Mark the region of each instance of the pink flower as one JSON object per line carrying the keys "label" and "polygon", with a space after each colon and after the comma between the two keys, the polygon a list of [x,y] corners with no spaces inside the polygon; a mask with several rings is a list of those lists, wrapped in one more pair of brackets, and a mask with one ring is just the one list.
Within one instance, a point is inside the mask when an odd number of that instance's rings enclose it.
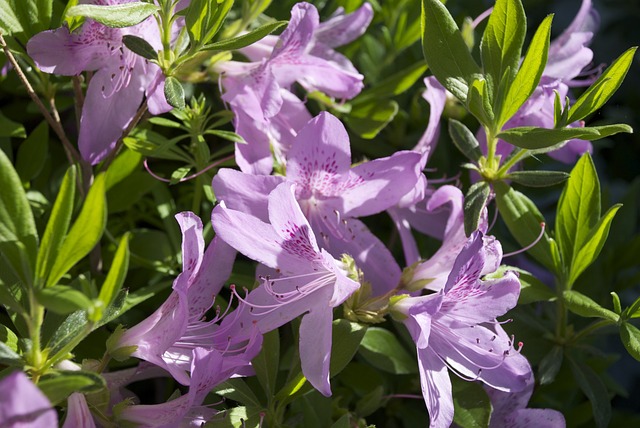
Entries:
{"label": "pink flower", "polygon": [[47,398],[38,387],[34,385],[24,372],[20,371],[15,371],[0,380],[0,390],[3,391],[0,400],[0,426],[12,428],[23,428],[36,426],[44,428],[53,428],[58,426],[58,420],[56,411],[52,408],[51,404]]}

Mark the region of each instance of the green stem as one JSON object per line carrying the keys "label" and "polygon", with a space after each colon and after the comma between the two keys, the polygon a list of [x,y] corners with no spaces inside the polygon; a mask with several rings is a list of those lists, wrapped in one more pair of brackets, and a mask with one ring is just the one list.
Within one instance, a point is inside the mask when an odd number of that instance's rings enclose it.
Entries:
{"label": "green stem", "polygon": [[498,176],[501,177],[506,174],[507,174],[509,170],[527,154],[527,151],[523,150],[517,153],[501,166],[498,172]]}

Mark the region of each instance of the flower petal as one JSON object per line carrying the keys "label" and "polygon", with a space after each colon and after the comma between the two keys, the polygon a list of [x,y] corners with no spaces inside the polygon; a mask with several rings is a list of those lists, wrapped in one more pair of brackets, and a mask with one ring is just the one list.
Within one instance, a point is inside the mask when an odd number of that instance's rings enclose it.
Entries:
{"label": "flower petal", "polygon": [[437,355],[428,348],[418,350],[418,361],[422,392],[429,413],[430,421],[430,428],[446,428],[450,427],[453,421],[454,409],[453,403],[451,382],[447,368]]}
{"label": "flower petal", "polygon": [[65,420],[61,428],[95,428],[96,426],[90,411],[86,400],[84,394],[77,392],[70,395],[67,400],[67,410]]}
{"label": "flower petal", "polygon": [[[47,398],[37,386],[31,382],[24,372],[18,370],[11,373],[0,380],[0,389],[4,392],[0,399],[0,425],[9,427],[20,426],[31,426],[54,427],[58,426],[58,420],[56,411],[52,408],[51,404]],[[10,390],[10,394],[5,392]]]}
{"label": "flower petal", "polygon": [[[318,304],[306,315],[302,319],[300,326],[300,358],[302,371],[304,375],[314,387],[325,396],[331,396],[331,391],[329,377],[331,347],[333,311],[326,298],[330,295],[331,290],[328,289],[318,296]],[[327,306],[323,307],[322,302]]]}
{"label": "flower petal", "polygon": [[284,178],[280,176],[262,175],[257,175],[244,173],[228,168],[222,168],[214,177],[212,183],[213,189],[217,199],[225,202],[226,206],[232,209],[237,210],[256,217],[266,222],[268,221],[268,196],[280,183],[284,182]]}
{"label": "flower petal", "polygon": [[347,44],[364,34],[373,17],[373,11],[372,6],[368,3],[364,3],[362,6],[353,12],[348,14],[341,13],[336,15],[324,22],[320,23],[315,33],[315,39],[317,43],[333,48]]}

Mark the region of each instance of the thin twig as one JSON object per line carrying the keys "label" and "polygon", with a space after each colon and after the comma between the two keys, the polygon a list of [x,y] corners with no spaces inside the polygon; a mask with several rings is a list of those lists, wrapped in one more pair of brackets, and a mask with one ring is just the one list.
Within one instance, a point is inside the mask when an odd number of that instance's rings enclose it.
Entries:
{"label": "thin twig", "polygon": [[38,97],[23,71],[8,47],[2,34],[0,34],[0,44],[7,57],[26,89],[28,94],[39,109],[62,143],[67,153],[70,163],[74,163],[74,159],[79,162],[81,158],[77,150],[73,146],[67,137],[60,123],[56,121],[46,107]]}
{"label": "thin twig", "polygon": [[84,95],[82,91],[81,79],[82,78],[78,75],[72,77],[74,95],[75,101],[74,105],[75,109],[77,130],[80,128],[80,120],[83,107],[84,103]]}

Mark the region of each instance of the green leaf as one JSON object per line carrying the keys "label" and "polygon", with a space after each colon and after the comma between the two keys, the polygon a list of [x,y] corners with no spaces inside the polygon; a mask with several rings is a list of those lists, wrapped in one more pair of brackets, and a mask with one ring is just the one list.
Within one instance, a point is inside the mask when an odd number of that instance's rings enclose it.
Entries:
{"label": "green leaf", "polygon": [[555,379],[561,367],[563,360],[563,346],[555,346],[541,359],[538,370],[538,378],[541,385],[551,384]]}
{"label": "green leaf", "polygon": [[604,308],[587,296],[574,290],[564,290],[562,296],[564,301],[568,309],[572,312],[583,317],[590,317],[601,318],[616,322],[618,321],[619,317],[616,313],[605,308]]}
{"label": "green leaf", "polygon": [[[368,393],[357,402],[356,405],[355,411],[357,415],[364,418],[370,415],[382,406],[383,399],[384,389],[382,385],[378,385],[377,387]],[[333,425],[334,427],[339,426],[344,426],[345,428],[349,428],[348,424],[339,425],[340,420],[344,420],[344,417],[349,415],[345,415],[338,421]]]}
{"label": "green leaf", "polygon": [[45,120],[38,125],[25,141],[21,143],[16,156],[16,171],[24,182],[28,182],[37,176],[43,167],[48,157],[48,149],[49,127]]}
{"label": "green leaf", "polygon": [[157,60],[158,56],[158,53],[152,45],[142,38],[137,36],[131,35],[124,35],[122,38],[124,45],[130,50],[136,54],[146,59],[151,60]]}
{"label": "green leaf", "polygon": [[597,131],[599,135],[597,139],[603,138],[619,133],[633,133],[633,129],[631,126],[624,124],[610,124],[612,125],[607,125],[591,127],[588,127],[588,129]]}
{"label": "green leaf", "polygon": [[107,210],[105,192],[105,173],[97,176],[89,190],[79,215],[59,249],[45,286],[51,286],[57,283],[61,277],[92,250],[98,243],[105,228],[107,216]]}
{"label": "green leaf", "polygon": [[575,379],[580,388],[591,402],[593,414],[596,426],[600,428],[604,428],[608,426],[611,418],[611,404],[607,388],[601,378],[587,365],[573,360],[569,358],[572,372]]}
{"label": "green leaf", "polygon": [[359,354],[373,366],[378,369],[395,374],[413,374],[418,372],[417,363],[398,340],[395,335],[385,329],[377,327],[370,327],[367,330],[360,344]]}
{"label": "green leaf", "polygon": [[570,176],[568,173],[560,171],[543,171],[516,171],[509,174],[506,178],[524,186],[533,187],[546,187],[555,185],[566,181]]}
{"label": "green leaf", "polygon": [[44,375],[39,382],[38,386],[47,397],[52,405],[56,405],[67,399],[68,396],[75,392],[81,392],[86,393],[97,392],[107,387],[104,378],[97,373],[85,371],[58,371],[57,373]]}
{"label": "green leaf", "polygon": [[340,373],[353,358],[367,330],[366,326],[361,324],[349,321],[345,319],[333,320],[331,360],[330,371],[332,377]]}
{"label": "green leaf", "polygon": [[216,1],[210,0],[193,0],[190,5],[185,16],[185,25],[191,41],[197,46],[207,43],[212,39],[219,30],[234,2],[231,0]]}
{"label": "green leaf", "polygon": [[509,129],[498,134],[498,138],[502,139],[515,146],[525,149],[533,150],[542,149],[553,146],[564,141],[576,138],[587,139],[595,139],[600,138],[599,131],[588,128],[573,128],[551,129],[532,127],[518,127]]}
{"label": "green leaf", "polygon": [[491,403],[486,393],[479,383],[462,381],[459,379],[452,380],[452,387],[454,406],[454,423],[463,428],[479,428],[488,426],[491,412]]}
{"label": "green leaf", "polygon": [[220,384],[214,388],[212,392],[219,395],[246,405],[256,407],[260,407],[261,403],[252,390],[243,379],[237,378],[230,379]]}
{"label": "green leaf", "polygon": [[5,137],[26,138],[26,133],[25,129],[23,125],[8,118],[1,113],[0,114],[0,137]]}
{"label": "green leaf", "polygon": [[355,105],[369,101],[396,96],[403,93],[413,86],[418,79],[423,76],[428,67],[425,63],[420,61],[415,63],[388,77],[379,82],[373,87],[363,91],[355,98],[351,100],[351,105]]}
{"label": "green leaf", "polygon": [[460,151],[470,160],[476,162],[482,157],[482,153],[480,149],[479,144],[473,133],[462,123],[454,119],[450,119],[448,129],[453,142]]}
{"label": "green leaf", "polygon": [[263,342],[261,351],[252,361],[252,367],[254,368],[257,377],[265,392],[267,397],[273,397],[275,390],[279,364],[280,349],[279,332],[277,329],[268,333],[263,336]]}
{"label": "green leaf", "polygon": [[520,61],[522,47],[525,39],[527,25],[525,12],[520,0],[497,0],[492,11],[485,29],[480,47],[484,72],[490,76],[493,84],[494,93],[497,92],[499,79],[504,75],[507,68],[515,72]]}
{"label": "green leaf", "polygon": [[529,254],[553,272],[557,270],[560,260],[555,257],[552,247],[556,245],[546,232],[539,238],[544,219],[535,205],[528,197],[512,188],[504,182],[500,181],[493,183],[494,189],[496,193],[496,202],[501,215],[510,232],[523,247],[528,247],[537,240],[539,241],[528,250]]}
{"label": "green leaf", "polygon": [[574,259],[571,264],[569,283],[573,284],[578,277],[583,273],[586,268],[594,262],[599,255],[609,234],[611,223],[621,204],[616,204],[609,209],[593,228],[589,231],[588,235],[582,245],[576,248]]}
{"label": "green leaf", "polygon": [[469,89],[467,101],[467,109],[483,124],[489,126],[493,123],[494,119],[493,109],[489,94],[490,88],[488,88],[486,80],[484,78],[480,78],[473,81]]}
{"label": "green leaf", "polygon": [[153,4],[138,1],[129,3],[110,5],[96,5],[84,4],[71,7],[67,11],[67,16],[80,16],[92,19],[109,27],[116,28],[130,27],[140,23],[160,9]]}
{"label": "green leaf", "polygon": [[620,86],[626,75],[632,62],[637,47],[632,47],[626,51],[611,64],[602,74],[578,99],[570,109],[568,118],[566,123],[572,123],[581,119],[601,108],[617,90]]}
{"label": "green leaf", "polygon": [[61,184],[60,189],[49,218],[38,253],[36,267],[36,280],[39,286],[43,285],[58,255],[59,250],[67,233],[73,210],[73,206],[75,195],[77,172],[77,168],[74,164],[66,172]]}
{"label": "green leaf", "polygon": [[21,0],[0,0],[0,30],[3,34],[8,35],[20,36],[21,41],[25,42],[33,35],[48,28],[51,20],[52,12],[52,0],[33,0],[29,1]]}
{"label": "green leaf", "polygon": [[0,200],[0,253],[23,283],[32,284],[33,270],[35,265],[38,237],[32,212],[20,179],[8,157],[0,149]]}
{"label": "green leaf", "polygon": [[472,185],[465,196],[464,209],[464,221],[465,233],[468,237],[476,230],[478,229],[484,208],[486,207],[490,194],[490,187],[488,183],[483,180]]}
{"label": "green leaf", "polygon": [[202,50],[213,50],[218,51],[237,50],[252,44],[260,40],[271,33],[288,24],[288,21],[276,21],[265,24],[250,32],[240,36],[216,42],[203,46]]}
{"label": "green leaf", "polygon": [[[130,253],[129,250],[129,243],[130,233],[126,232],[122,237],[119,245],[117,249],[110,269],[100,290],[98,300],[105,309],[112,303],[114,299],[120,292],[128,271]],[[95,322],[103,315],[100,313],[96,315]]]}
{"label": "green leaf", "polygon": [[521,287],[518,304],[521,305],[542,301],[548,301],[555,298],[556,294],[552,292],[548,285],[545,284],[528,271],[516,267],[503,265],[498,269],[497,273],[501,273],[508,270],[517,272]]}
{"label": "green leaf", "polygon": [[105,188],[107,192],[123,180],[139,169],[143,157],[138,153],[132,150],[122,150],[112,163],[107,171],[107,175],[106,179]]}
{"label": "green leaf", "polygon": [[629,354],[637,360],[640,361],[640,330],[631,324],[626,322],[622,322],[620,326],[620,337],[624,346],[627,350]]}
{"label": "green leaf", "polygon": [[167,101],[172,107],[176,108],[181,109],[185,108],[185,95],[184,90],[180,82],[174,77],[168,76],[165,80],[165,86],[164,91],[165,97]]}
{"label": "green leaf", "polygon": [[[351,427],[349,414],[347,413],[340,417],[336,422],[331,425],[331,428],[349,428]],[[367,416],[360,413],[357,413],[362,416]],[[372,392],[372,393],[377,391],[377,389],[373,391]]]}
{"label": "green leaf", "polygon": [[36,290],[36,297],[39,303],[49,310],[61,315],[66,315],[78,310],[85,310],[92,307],[93,303],[85,294],[71,287],[63,285],[55,285],[47,288]]}
{"label": "green leaf", "polygon": [[430,69],[439,82],[455,96],[465,104],[470,84],[481,75],[481,70],[471,55],[457,26],[451,15],[440,0],[422,0],[422,44],[424,56]]}
{"label": "green leaf", "polygon": [[497,126],[500,127],[510,119],[531,95],[537,86],[539,82],[547,62],[548,53],[550,38],[550,32],[553,15],[548,15],[538,28],[535,33],[527,52],[517,73],[507,91],[503,102],[496,108],[497,119]]}
{"label": "green leaf", "polygon": [[15,333],[0,323],[0,364],[9,366],[22,367],[24,364],[22,357],[17,353],[18,349],[18,338]]}
{"label": "green leaf", "polygon": [[344,121],[346,122],[350,129],[357,133],[361,137],[365,139],[373,139],[395,116],[399,110],[397,102],[390,100],[373,100],[365,103],[361,103],[354,107],[348,115],[344,117]]}

